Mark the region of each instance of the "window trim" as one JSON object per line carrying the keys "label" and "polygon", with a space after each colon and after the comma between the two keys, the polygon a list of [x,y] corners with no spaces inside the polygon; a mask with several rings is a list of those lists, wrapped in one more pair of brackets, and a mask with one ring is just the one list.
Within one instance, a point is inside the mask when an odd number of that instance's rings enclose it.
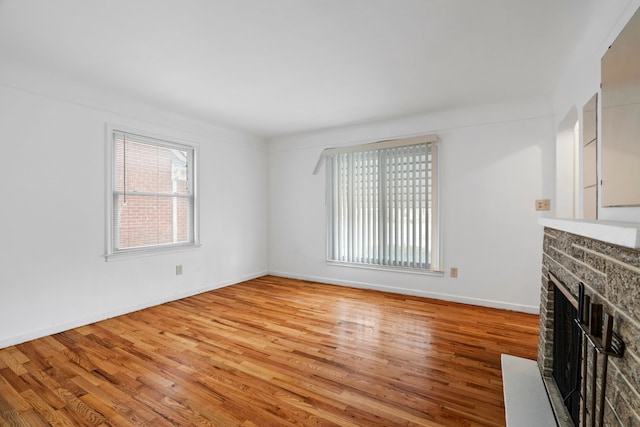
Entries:
{"label": "window trim", "polygon": [[[359,263],[329,259],[330,248],[330,239],[328,235],[331,231],[329,227],[330,219],[328,210],[325,223],[327,235],[326,242],[326,252],[327,256],[326,263],[330,265],[379,270],[438,276],[443,276],[445,272],[441,271],[441,250],[440,225],[439,176],[438,135],[430,134],[374,142],[341,147],[327,148],[323,150],[313,172],[314,175],[318,174],[326,157],[339,154],[360,152],[407,146],[426,143],[431,145],[432,159],[432,184],[431,188],[432,210],[430,219],[432,232],[429,237],[431,241],[430,264],[429,269],[412,268],[387,265]],[[326,184],[325,204],[329,207],[329,201],[332,196],[332,189],[331,180],[327,173]]]}
{"label": "window trim", "polygon": [[[200,247],[199,204],[199,144],[171,136],[163,135],[147,131],[110,123],[105,124],[105,204],[106,208],[105,217],[105,261],[185,251],[196,249]],[[182,149],[187,148],[192,152],[192,161],[190,174],[193,180],[192,184],[193,198],[193,234],[191,242],[159,245],[121,249],[116,250],[114,239],[114,204],[115,182],[114,169],[115,153],[114,132],[120,132],[137,136],[146,139],[159,141],[157,145],[169,148],[173,147]]]}

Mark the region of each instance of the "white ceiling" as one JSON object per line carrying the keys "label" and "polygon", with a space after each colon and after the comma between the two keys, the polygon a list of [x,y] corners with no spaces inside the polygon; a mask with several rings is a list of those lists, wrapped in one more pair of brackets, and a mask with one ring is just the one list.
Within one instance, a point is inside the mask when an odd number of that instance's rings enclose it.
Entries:
{"label": "white ceiling", "polygon": [[0,0],[0,66],[9,62],[97,87],[102,91],[156,106],[165,110],[267,136],[278,135],[460,107],[550,95],[554,81],[582,33],[591,0],[66,0]]}

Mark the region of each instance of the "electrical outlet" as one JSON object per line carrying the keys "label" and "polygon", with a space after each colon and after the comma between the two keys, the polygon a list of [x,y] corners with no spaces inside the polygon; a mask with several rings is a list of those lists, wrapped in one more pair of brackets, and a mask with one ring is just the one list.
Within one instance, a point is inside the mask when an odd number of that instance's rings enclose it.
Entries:
{"label": "electrical outlet", "polygon": [[451,267],[450,270],[450,277],[457,278],[458,276],[458,268],[456,267]]}
{"label": "electrical outlet", "polygon": [[176,265],[175,272],[176,275],[182,275],[183,271],[183,266],[181,265]]}
{"label": "electrical outlet", "polygon": [[549,211],[550,209],[550,199],[540,199],[536,200],[536,211]]}

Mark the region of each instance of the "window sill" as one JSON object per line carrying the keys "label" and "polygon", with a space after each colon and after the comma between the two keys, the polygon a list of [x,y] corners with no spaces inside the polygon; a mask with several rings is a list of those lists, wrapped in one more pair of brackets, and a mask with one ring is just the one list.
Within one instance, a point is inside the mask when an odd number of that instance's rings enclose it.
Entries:
{"label": "window sill", "polygon": [[363,264],[350,263],[328,260],[326,262],[328,265],[342,267],[354,268],[370,270],[375,270],[398,273],[402,273],[420,275],[429,276],[444,277],[444,271],[432,270],[416,269],[400,267]]}
{"label": "window sill", "polygon": [[110,254],[103,255],[106,262],[151,256],[163,254],[182,252],[200,249],[201,244],[186,244],[184,245],[175,245],[163,247],[152,247],[133,249]]}

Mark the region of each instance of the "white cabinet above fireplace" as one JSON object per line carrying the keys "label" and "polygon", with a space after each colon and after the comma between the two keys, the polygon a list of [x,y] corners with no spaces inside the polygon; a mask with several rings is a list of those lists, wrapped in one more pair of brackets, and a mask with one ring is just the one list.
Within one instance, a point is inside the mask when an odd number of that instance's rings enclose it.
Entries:
{"label": "white cabinet above fireplace", "polygon": [[586,237],[616,245],[634,249],[640,249],[640,223],[598,220],[563,219],[547,218],[538,218],[538,224],[551,228]]}

